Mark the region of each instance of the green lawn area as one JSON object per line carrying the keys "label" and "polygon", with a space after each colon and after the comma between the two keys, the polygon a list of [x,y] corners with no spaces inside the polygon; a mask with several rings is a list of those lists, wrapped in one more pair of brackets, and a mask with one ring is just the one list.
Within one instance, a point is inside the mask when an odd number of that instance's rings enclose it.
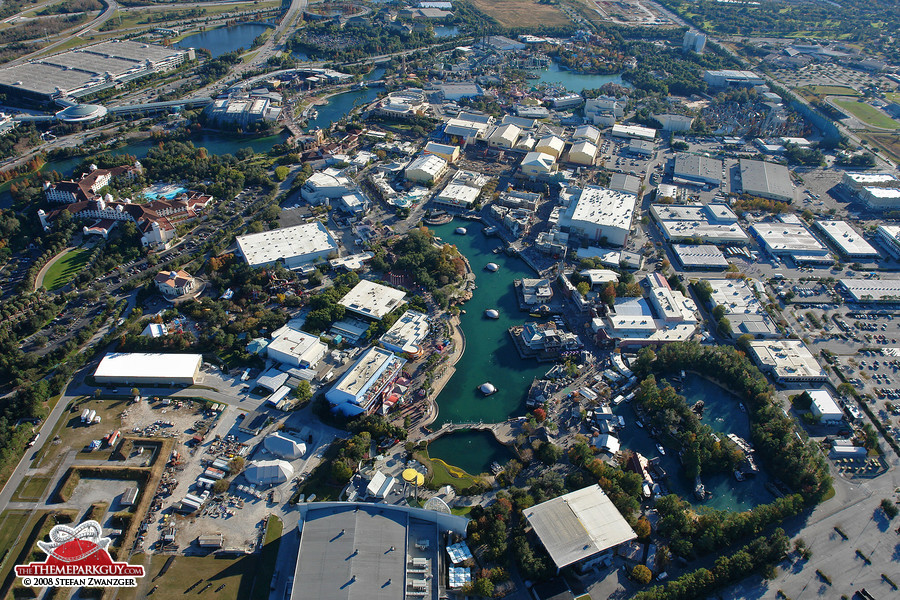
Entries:
{"label": "green lawn area", "polygon": [[76,248],[69,251],[50,266],[44,276],[42,286],[46,289],[52,291],[64,286],[67,283],[86,265],[91,255],[90,250],[86,248]]}
{"label": "green lawn area", "polygon": [[892,119],[884,113],[867,103],[853,100],[836,98],[833,102],[860,120],[870,125],[881,128],[888,129],[895,129],[900,128],[900,123]]}
{"label": "green lawn area", "polygon": [[448,484],[458,491],[469,487],[475,483],[475,478],[461,469],[452,466],[439,459],[430,459],[427,451],[415,453],[414,457],[429,468],[429,478],[425,481],[433,486],[442,487]]}
{"label": "green lawn area", "polygon": [[[155,600],[180,600],[187,596],[198,599],[235,600],[247,598],[258,566],[258,556],[254,554],[238,558],[192,557],[178,556],[165,574],[154,581],[168,558],[166,555],[154,555],[147,570],[144,580],[134,589],[121,588],[117,597],[123,600],[149,597]],[[127,562],[133,564],[143,564],[144,556],[138,553]],[[199,580],[203,581],[188,594],[185,591]],[[148,596],[149,590],[158,585],[152,596]],[[201,592],[207,583],[213,584]],[[224,583],[224,589],[215,592]]]}
{"label": "green lawn area", "polygon": [[848,86],[830,85],[811,85],[800,88],[800,89],[816,95],[829,95],[852,96],[860,96],[861,94],[856,90]]}
{"label": "green lawn area", "polygon": [[276,515],[270,515],[267,520],[266,532],[264,538],[264,544],[261,552],[259,568],[256,572],[256,579],[253,589],[252,600],[268,600],[270,592],[270,582],[272,581],[277,561],[278,552],[283,531],[283,522]]}
{"label": "green lawn area", "polygon": [[17,502],[22,502],[35,501],[39,500],[49,484],[51,480],[50,476],[37,476],[26,477],[21,483],[12,496],[10,501]]}
{"label": "green lawn area", "polygon": [[890,101],[891,102],[900,102],[900,92],[889,92],[891,93],[886,93],[885,96],[886,100]]}
{"label": "green lawn area", "polygon": [[[0,586],[6,585],[10,577],[15,578],[12,569],[24,549],[24,545],[34,530],[44,513],[39,511],[29,515],[27,511],[5,510],[0,517],[0,541],[3,545],[3,549],[8,551],[0,567]],[[45,524],[45,529],[49,532],[49,525]]]}

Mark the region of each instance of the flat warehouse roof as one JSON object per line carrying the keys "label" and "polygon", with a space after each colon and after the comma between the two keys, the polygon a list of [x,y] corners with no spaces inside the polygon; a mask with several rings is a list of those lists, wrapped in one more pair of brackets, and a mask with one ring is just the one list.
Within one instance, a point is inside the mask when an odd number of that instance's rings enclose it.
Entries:
{"label": "flat warehouse roof", "polygon": [[264,265],[280,260],[296,258],[319,253],[337,251],[338,246],[332,235],[321,222],[315,222],[253,234],[241,236],[237,238],[238,247],[250,266]]}
{"label": "flat warehouse roof", "polygon": [[526,517],[557,566],[561,568],[637,537],[625,519],[598,485],[593,485],[534,506],[524,512]]}
{"label": "flat warehouse roof", "polygon": [[761,161],[740,159],[741,181],[744,192],[753,194],[788,199],[793,198],[793,188],[788,169],[783,165]]}
{"label": "flat warehouse roof", "polygon": [[202,355],[198,354],[141,353],[108,353],[101,361],[94,374],[95,377],[148,378],[173,379],[190,378],[194,376],[202,361]]}
{"label": "flat warehouse roof", "polygon": [[900,302],[900,279],[841,279],[840,282],[853,297],[855,301],[859,302],[870,301],[884,301],[888,300]]}
{"label": "flat warehouse roof", "polygon": [[818,255],[827,253],[827,249],[814,237],[804,225],[778,222],[754,224],[751,228],[754,233],[761,238],[771,252],[782,253],[797,253],[811,255]]}
{"label": "flat warehouse roof", "polygon": [[689,245],[673,244],[672,247],[682,265],[688,267],[728,268],[728,263],[723,254],[715,245],[708,244],[700,245]]}
{"label": "flat warehouse roof", "polygon": [[844,221],[819,221],[815,223],[825,234],[832,243],[837,246],[841,253],[848,256],[878,256],[877,250],[864,239],[862,235],[853,229],[851,225]]}
{"label": "flat warehouse roof", "polygon": [[356,313],[380,320],[403,302],[406,292],[363,279],[339,301],[339,304]]}

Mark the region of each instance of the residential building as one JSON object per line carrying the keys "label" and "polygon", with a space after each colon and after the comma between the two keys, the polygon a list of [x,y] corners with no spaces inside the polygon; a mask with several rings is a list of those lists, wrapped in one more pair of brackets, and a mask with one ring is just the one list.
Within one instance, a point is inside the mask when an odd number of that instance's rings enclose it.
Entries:
{"label": "residential building", "polygon": [[171,297],[178,297],[189,293],[195,289],[196,285],[196,279],[183,269],[176,271],[162,271],[155,276],[154,282],[158,290],[166,296]]}
{"label": "residential building", "polygon": [[114,178],[130,179],[140,171],[140,167],[126,166],[116,167],[112,169],[99,169],[94,166],[89,172],[85,174],[77,181],[44,182],[44,194],[47,201],[53,203],[71,203],[82,202],[100,199],[99,192]]}

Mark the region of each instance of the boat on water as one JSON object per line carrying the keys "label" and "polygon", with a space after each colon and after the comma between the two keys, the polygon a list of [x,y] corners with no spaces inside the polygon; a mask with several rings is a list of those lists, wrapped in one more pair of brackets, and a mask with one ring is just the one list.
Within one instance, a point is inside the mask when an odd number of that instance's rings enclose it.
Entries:
{"label": "boat on water", "polygon": [[695,486],[694,493],[697,500],[705,500],[707,496],[706,493],[705,486],[701,483],[699,483]]}
{"label": "boat on water", "polygon": [[662,455],[666,455],[666,452],[664,448],[661,444],[656,444],[656,447],[660,454]]}
{"label": "boat on water", "polygon": [[742,412],[746,412],[746,408],[744,404],[740,402],[739,407]]}
{"label": "boat on water", "polygon": [[465,235],[467,234],[467,229],[464,227],[459,227],[455,229],[455,232],[456,234]]}
{"label": "boat on water", "polygon": [[644,427],[643,423],[639,420],[638,421],[637,419],[636,424],[638,427],[643,429]]}
{"label": "boat on water", "polygon": [[309,118],[312,119],[316,119],[318,116],[318,111],[315,109],[311,109],[308,114]]}
{"label": "boat on water", "polygon": [[485,269],[492,272],[496,272],[499,268],[499,267],[500,266],[495,263],[491,262],[485,266]]}
{"label": "boat on water", "polygon": [[491,465],[491,471],[492,471],[494,475],[499,475],[503,470],[503,468],[498,462],[494,461]]}
{"label": "boat on water", "polygon": [[483,395],[488,396],[494,394],[497,390],[495,386],[489,382],[485,382],[479,386],[479,390]]}
{"label": "boat on water", "polygon": [[485,317],[489,318],[490,319],[498,319],[499,317],[499,312],[495,309],[489,309],[485,311]]}

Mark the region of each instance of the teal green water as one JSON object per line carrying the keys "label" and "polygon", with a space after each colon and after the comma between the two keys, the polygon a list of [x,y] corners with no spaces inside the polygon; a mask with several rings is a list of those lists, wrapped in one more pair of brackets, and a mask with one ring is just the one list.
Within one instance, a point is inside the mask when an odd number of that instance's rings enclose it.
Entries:
{"label": "teal green water", "polygon": [[491,432],[480,430],[464,430],[442,436],[428,444],[428,453],[431,458],[438,458],[449,464],[460,468],[473,475],[477,475],[485,472],[490,473],[490,467],[493,462],[497,462],[502,465],[509,461],[513,456],[512,452],[505,446],[497,441]]}
{"label": "teal green water", "polygon": [[[524,414],[526,393],[534,377],[543,375],[552,365],[520,359],[507,330],[510,326],[523,323],[530,317],[519,310],[513,283],[515,279],[534,276],[534,272],[520,259],[503,254],[492,254],[491,250],[501,244],[498,238],[484,236],[482,223],[456,220],[449,224],[432,228],[445,242],[454,244],[467,257],[476,276],[477,288],[472,299],[462,306],[466,313],[460,316],[461,326],[466,338],[465,352],[456,365],[456,370],[438,397],[439,412],[437,426],[447,422],[501,422],[512,416]],[[476,388],[486,381],[492,382],[499,391],[485,398]],[[486,309],[498,309],[500,319],[490,320],[483,316]],[[488,262],[496,262],[500,268],[497,272],[489,272],[483,269]],[[467,227],[468,235],[458,235],[453,232],[459,226]]]}
{"label": "teal green water", "polygon": [[[636,418],[630,404],[622,403],[613,410],[626,418],[626,427],[618,432],[618,437],[623,447],[640,453],[649,458],[659,456],[663,467],[668,473],[668,488],[670,492],[678,494],[693,504],[736,511],[748,510],[760,504],[771,502],[774,498],[764,485],[770,480],[764,469],[755,477],[738,483],[731,474],[700,475],[707,490],[713,494],[712,498],[702,503],[697,502],[693,494],[694,482],[686,480],[677,457],[673,449],[667,449],[666,456],[661,456],[656,448],[656,442],[648,436],[647,431],[635,425]],[[703,378],[687,374],[681,393],[690,405],[704,399],[705,409],[702,420],[721,434],[735,433],[745,439],[750,440],[748,415],[739,409],[739,399],[719,386]]]}
{"label": "teal green water", "polygon": [[585,89],[596,89],[609,82],[629,86],[629,84],[623,81],[620,74],[612,75],[594,75],[577,73],[569,70],[561,69],[558,63],[552,62],[549,68],[535,71],[539,75],[539,79],[531,80],[532,84],[545,83],[563,87],[571,92],[579,93]]}
{"label": "teal green water", "polygon": [[176,43],[175,47],[182,49],[192,48],[203,48],[210,51],[214,58],[229,52],[241,49],[249,49],[255,39],[270,27],[260,24],[245,23],[226,27],[222,27],[201,32],[188,36]]}

